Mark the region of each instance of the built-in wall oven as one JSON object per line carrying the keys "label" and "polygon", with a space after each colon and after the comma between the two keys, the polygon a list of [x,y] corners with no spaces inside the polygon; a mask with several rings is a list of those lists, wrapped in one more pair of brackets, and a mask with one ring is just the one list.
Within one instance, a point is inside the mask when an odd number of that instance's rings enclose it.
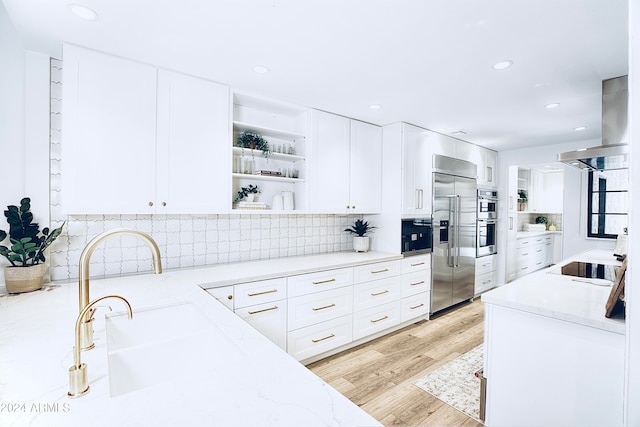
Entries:
{"label": "built-in wall oven", "polygon": [[430,253],[432,250],[432,219],[430,218],[420,218],[402,219],[401,226],[401,230],[402,242],[401,251],[404,256],[416,255],[426,253]]}
{"label": "built-in wall oven", "polygon": [[497,217],[498,203],[498,194],[496,190],[484,189],[477,189],[477,210],[476,257],[480,257],[497,254],[497,228],[498,221]]}

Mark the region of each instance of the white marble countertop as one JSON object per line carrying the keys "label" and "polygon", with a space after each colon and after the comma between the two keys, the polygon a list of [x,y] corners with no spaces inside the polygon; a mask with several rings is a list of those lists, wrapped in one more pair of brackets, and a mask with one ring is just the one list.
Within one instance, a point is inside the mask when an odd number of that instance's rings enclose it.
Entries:
{"label": "white marble countertop", "polygon": [[522,277],[515,281],[483,294],[481,298],[484,303],[492,304],[575,323],[620,334],[625,334],[625,325],[623,318],[605,318],[605,305],[611,290],[611,286],[603,286],[574,280],[575,277],[558,274],[562,266],[572,261],[582,261],[613,265],[622,265],[612,254],[610,250],[593,249],[564,260],[559,264]]}
{"label": "white marble countertop", "polygon": [[[78,287],[76,283],[54,283],[40,291],[18,295],[0,294],[0,425],[33,426],[177,426],[381,426],[378,422],[251,327],[197,285],[219,286],[246,281],[401,258],[397,255],[372,252],[363,254],[347,252],[168,271],[160,275],[148,274],[91,280],[91,299],[110,294],[121,295],[129,301],[134,312],[148,308],[185,303],[192,304],[210,320],[209,328],[225,338],[214,344],[219,352],[215,359],[196,368],[183,365],[185,376],[114,397],[110,397],[104,315],[109,311],[104,308],[98,310],[94,324],[96,349],[82,353],[82,362],[87,364],[90,392],[81,398],[69,399],[66,395],[69,389],[68,368],[73,365],[74,324],[78,313]],[[122,310],[120,301],[105,302],[117,312]]]}
{"label": "white marble countertop", "polygon": [[516,238],[519,239],[524,238],[533,237],[541,235],[554,234],[562,234],[562,231],[551,231],[548,230],[544,231],[520,231],[516,233]]}

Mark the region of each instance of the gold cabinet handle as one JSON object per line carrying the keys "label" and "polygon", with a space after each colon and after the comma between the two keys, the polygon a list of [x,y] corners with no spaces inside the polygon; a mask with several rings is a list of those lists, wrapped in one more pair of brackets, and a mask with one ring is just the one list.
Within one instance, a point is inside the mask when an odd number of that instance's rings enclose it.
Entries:
{"label": "gold cabinet handle", "polygon": [[413,267],[420,266],[420,265],[424,265],[426,263],[424,262],[418,262],[420,263],[409,264]]}
{"label": "gold cabinet handle", "polygon": [[389,292],[388,290],[386,290],[379,292],[375,293],[371,293],[371,296],[377,296],[385,294]]}
{"label": "gold cabinet handle", "polygon": [[274,306],[272,307],[271,307],[259,310],[253,311],[251,311],[247,312],[251,315],[257,314],[260,313],[275,310],[279,309],[278,308],[278,306]]}
{"label": "gold cabinet handle", "polygon": [[488,283],[491,283],[492,280],[485,280],[487,281],[483,281],[482,284],[484,285]]}
{"label": "gold cabinet handle", "polygon": [[152,207],[154,205],[152,201],[150,201],[149,203],[148,201],[148,206]]}
{"label": "gold cabinet handle", "polygon": [[371,319],[371,323],[377,323],[377,322],[390,318],[386,315],[381,318],[372,320]]}
{"label": "gold cabinet handle", "polygon": [[250,293],[248,295],[249,297],[258,296],[272,293],[276,293],[278,292],[277,289],[271,289],[273,290],[263,291],[264,292]]}
{"label": "gold cabinet handle", "polygon": [[325,306],[320,307],[312,308],[313,311],[318,311],[329,308],[335,307],[336,305],[337,304],[333,303],[332,304]]}
{"label": "gold cabinet handle", "polygon": [[422,281],[418,281],[420,282],[410,283],[410,286],[414,286],[423,284],[426,282]]}
{"label": "gold cabinet handle", "polygon": [[319,281],[314,281],[312,282],[314,285],[323,284],[334,282],[337,280],[334,278],[331,279]]}
{"label": "gold cabinet handle", "polygon": [[167,206],[167,203],[166,202],[162,202],[162,206],[165,207]]}
{"label": "gold cabinet handle", "polygon": [[331,338],[335,337],[335,334],[331,333],[330,335],[319,339],[312,339],[313,344],[314,343],[317,343]]}
{"label": "gold cabinet handle", "polygon": [[410,306],[410,308],[411,310],[419,308],[424,306],[424,303],[422,303],[416,306]]}
{"label": "gold cabinet handle", "polygon": [[387,272],[390,270],[387,268],[384,269],[375,271],[371,271],[372,274],[375,274]]}

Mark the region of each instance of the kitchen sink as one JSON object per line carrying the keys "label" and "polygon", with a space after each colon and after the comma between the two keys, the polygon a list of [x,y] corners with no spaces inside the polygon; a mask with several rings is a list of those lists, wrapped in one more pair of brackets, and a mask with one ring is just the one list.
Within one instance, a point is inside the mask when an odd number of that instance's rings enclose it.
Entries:
{"label": "kitchen sink", "polygon": [[185,303],[177,305],[134,311],[132,320],[125,314],[116,314],[107,316],[105,324],[106,329],[110,393],[113,397],[170,381],[193,380],[204,367],[223,364],[226,352],[221,344],[231,344],[230,340],[221,333],[209,319],[192,304]]}

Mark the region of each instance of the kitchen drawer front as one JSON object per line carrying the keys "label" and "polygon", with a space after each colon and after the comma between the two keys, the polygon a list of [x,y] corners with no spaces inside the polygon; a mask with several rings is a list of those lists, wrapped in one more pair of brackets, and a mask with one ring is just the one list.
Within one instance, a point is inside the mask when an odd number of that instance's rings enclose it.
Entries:
{"label": "kitchen drawer front", "polygon": [[517,262],[522,261],[528,259],[533,259],[538,250],[539,250],[545,246],[537,246],[525,247],[516,249],[516,260]]}
{"label": "kitchen drawer front", "polygon": [[361,283],[373,280],[376,280],[399,275],[401,271],[401,260],[395,260],[397,261],[392,261],[356,266],[353,269],[354,279],[353,277],[354,283]]}
{"label": "kitchen drawer front", "polygon": [[352,315],[348,315],[331,320],[296,330],[288,333],[287,340],[287,350],[289,354],[297,360],[303,360],[316,355],[349,343],[353,340],[353,319]]}
{"label": "kitchen drawer front", "polygon": [[430,304],[430,292],[424,292],[402,299],[401,302],[401,322],[407,321],[422,316],[429,314]]}
{"label": "kitchen drawer front", "polygon": [[524,248],[542,244],[545,242],[545,237],[547,236],[542,235],[540,236],[523,238],[519,239],[517,239],[517,248]]}
{"label": "kitchen drawer front", "polygon": [[288,330],[291,331],[296,329],[305,327],[352,313],[353,309],[353,292],[350,286],[331,290],[297,297],[289,299],[288,308]]}
{"label": "kitchen drawer front", "polygon": [[286,298],[286,277],[246,283],[235,285],[234,289],[235,307],[240,308],[278,300]]}
{"label": "kitchen drawer front", "polygon": [[496,272],[491,272],[480,275],[477,275],[475,279],[475,294],[477,295],[490,289],[494,288],[497,284],[497,276]]}
{"label": "kitchen drawer front", "polygon": [[423,255],[411,256],[402,259],[401,264],[401,270],[402,274],[410,273],[416,271],[430,269],[431,267],[431,254],[421,254]]}
{"label": "kitchen drawer front", "polygon": [[287,300],[280,300],[271,302],[243,308],[235,310],[235,314],[251,325],[273,342],[286,351],[287,333]]}
{"label": "kitchen drawer front", "polygon": [[349,286],[353,284],[353,267],[339,269],[329,270],[313,273],[287,277],[287,291],[290,298],[317,292],[329,290],[345,286]]}
{"label": "kitchen drawer front", "polygon": [[384,279],[354,285],[354,311],[362,310],[390,302],[399,300],[401,296],[401,275]]}
{"label": "kitchen drawer front", "polygon": [[406,297],[430,290],[431,288],[431,270],[425,270],[404,274],[401,277],[402,285],[401,296]]}
{"label": "kitchen drawer front", "polygon": [[354,313],[353,336],[354,340],[362,338],[375,333],[392,327],[400,323],[401,315],[401,308],[400,301],[395,301],[383,305],[370,308],[366,310]]}
{"label": "kitchen drawer front", "polygon": [[536,270],[535,266],[535,261],[532,257],[528,257],[520,261],[517,261],[516,266],[516,271],[517,277],[521,277],[532,272]]}
{"label": "kitchen drawer front", "polygon": [[479,275],[491,272],[496,270],[497,255],[492,255],[476,258],[476,266],[475,275]]}
{"label": "kitchen drawer front", "polygon": [[220,287],[206,289],[207,294],[208,293],[219,301],[229,309],[233,311],[234,309],[234,286],[226,286]]}

